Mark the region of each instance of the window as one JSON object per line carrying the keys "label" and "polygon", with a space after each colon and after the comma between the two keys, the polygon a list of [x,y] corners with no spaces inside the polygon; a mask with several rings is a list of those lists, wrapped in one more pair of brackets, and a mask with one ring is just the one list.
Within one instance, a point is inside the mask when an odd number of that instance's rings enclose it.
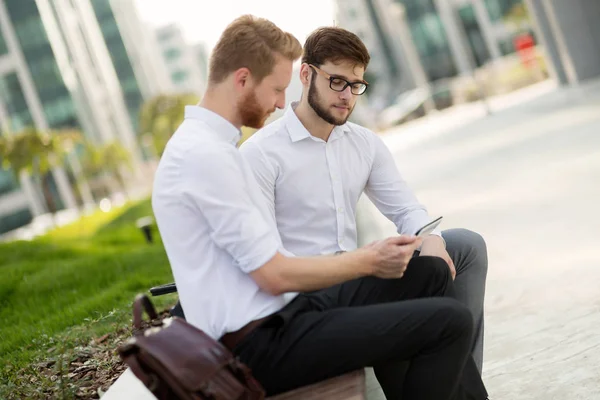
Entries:
{"label": "window", "polygon": [[32,214],[28,208],[26,208],[12,214],[0,216],[0,234],[2,234],[21,227],[31,222],[32,218]]}
{"label": "window", "polygon": [[174,31],[169,29],[164,29],[160,31],[159,31],[157,36],[158,36],[159,43],[160,42],[164,42],[162,43],[169,41],[174,35]]}
{"label": "window", "polygon": [[175,84],[179,84],[186,81],[188,77],[188,72],[183,70],[176,70],[178,71],[174,71],[171,75],[172,80]]}
{"label": "window", "polygon": [[77,124],[74,125],[73,121],[76,120],[76,111],[72,100],[70,96],[65,96],[58,98],[51,102],[44,103],[44,112],[50,127],[77,127]]}
{"label": "window", "polygon": [[164,56],[167,61],[171,61],[175,60],[179,58],[181,54],[181,50],[178,48],[167,48],[169,49],[165,50],[163,54]]}
{"label": "window", "polygon": [[[138,115],[143,99],[131,61],[123,40],[113,13],[107,0],[92,0],[92,4],[100,25],[102,34],[123,93],[129,115]],[[135,128],[137,123],[137,118],[131,120]]]}
{"label": "window", "polygon": [[95,13],[98,19],[104,19],[102,18],[112,17],[113,15],[109,0],[92,0],[91,2]]}
{"label": "window", "polygon": [[102,32],[105,37],[109,37],[119,35],[120,37],[120,32],[117,24],[115,19],[111,17],[110,19],[107,18],[100,23],[101,29]]}
{"label": "window", "polygon": [[2,33],[0,29],[0,56],[8,53],[8,49]]}
{"label": "window", "polygon": [[[58,128],[64,125],[78,127],[79,125],[69,92],[65,85],[42,21],[35,0],[5,0],[5,4],[13,24],[27,64],[30,70],[34,85],[42,103],[43,108],[51,128]],[[15,111],[11,118],[16,118],[27,114]],[[25,119],[21,117],[21,122]]]}
{"label": "window", "polygon": [[[11,192],[18,188],[19,186],[18,182],[14,174],[11,170],[5,170],[0,168],[0,196]],[[2,164],[2,160],[0,157],[0,165]]]}
{"label": "window", "polygon": [[128,93],[134,93],[139,92],[139,89],[137,81],[135,78],[131,78],[122,82],[122,88],[123,92]]}
{"label": "window", "polygon": [[19,131],[34,124],[25,98],[22,89],[20,82],[16,73],[12,73],[0,78],[0,100],[3,104],[8,114],[10,127],[11,131]]}

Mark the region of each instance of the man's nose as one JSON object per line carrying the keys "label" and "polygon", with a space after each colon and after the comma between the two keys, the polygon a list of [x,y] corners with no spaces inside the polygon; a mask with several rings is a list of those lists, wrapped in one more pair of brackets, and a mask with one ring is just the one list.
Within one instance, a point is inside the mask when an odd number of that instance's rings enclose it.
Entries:
{"label": "man's nose", "polygon": [[281,109],[285,108],[285,92],[283,92],[277,99],[275,104],[276,108]]}
{"label": "man's nose", "polygon": [[348,100],[352,98],[354,96],[351,91],[351,86],[347,86],[343,91],[341,91],[339,95],[340,99]]}

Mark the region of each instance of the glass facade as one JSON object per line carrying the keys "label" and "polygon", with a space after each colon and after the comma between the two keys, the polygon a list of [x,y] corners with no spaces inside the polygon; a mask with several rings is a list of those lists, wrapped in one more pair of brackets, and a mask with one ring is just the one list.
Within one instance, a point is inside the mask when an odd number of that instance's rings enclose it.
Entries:
{"label": "glass facade", "polygon": [[176,84],[181,84],[185,82],[188,78],[189,75],[187,71],[183,70],[177,70],[171,73],[171,75],[172,81]]}
{"label": "glass facade", "polygon": [[433,1],[434,0],[395,0],[403,4],[410,29],[426,73],[431,81],[453,76],[457,73],[443,25]]}
{"label": "glass facade", "polygon": [[0,99],[8,115],[8,127],[10,131],[17,132],[29,126],[33,126],[33,121],[19,80],[17,74],[13,72],[0,77]]}
{"label": "glass facade", "polygon": [[170,62],[179,59],[181,55],[181,50],[178,48],[168,48],[170,49],[165,50],[163,54],[165,59]]}
{"label": "glass facade", "polygon": [[[7,126],[10,132],[17,132],[29,126],[33,126],[33,121],[20,84],[18,77],[16,73],[10,73],[4,76],[0,76],[0,102],[3,106],[8,117]],[[8,171],[0,169],[0,196],[13,191],[19,188],[19,183],[12,171]],[[0,166],[3,160],[0,157]]]}
{"label": "glass facade", "polygon": [[8,53],[8,49],[5,41],[1,29],[0,32],[0,56],[1,56]]}
{"label": "glass facade", "polygon": [[[64,82],[42,20],[35,0],[4,0],[5,5],[12,23],[19,43],[44,112],[48,124],[51,129],[68,127],[80,129],[80,125],[72,97]],[[18,123],[25,126],[32,123],[30,113],[25,110],[26,106],[16,76],[8,74],[3,85],[12,89],[12,104],[9,110],[12,125]],[[49,201],[54,203],[56,210],[64,209],[64,205],[57,191],[52,173],[44,177],[49,185]]]}
{"label": "glass facade", "polygon": [[[378,17],[374,2],[374,0],[365,0],[369,16],[373,22],[373,25],[375,29],[375,33],[381,45],[383,55],[386,59],[385,61],[389,67],[391,81],[399,78],[401,72],[397,62],[393,55],[392,47],[394,43],[390,43],[390,39],[383,30]],[[376,76],[368,73],[365,73],[365,80],[374,85],[377,78]]]}
{"label": "glass facade", "polygon": [[39,13],[35,0],[5,0],[5,4],[14,27],[20,45],[43,108],[44,113],[50,127],[54,128],[67,127],[79,128],[80,126],[73,101],[60,72],[44,26]]}
{"label": "glass facade", "polygon": [[[405,7],[408,22],[414,40],[425,70],[430,80],[435,80],[455,76],[457,72],[446,35],[444,27],[433,0],[395,0]],[[471,48],[475,61],[479,66],[486,62],[490,56],[483,37],[476,19],[475,13],[472,5],[467,4],[457,10]],[[515,5],[522,4],[524,0],[485,0],[491,20],[496,22],[504,18]],[[509,40],[499,44],[504,55],[513,52],[512,44]]]}
{"label": "glass facade", "polygon": [[92,4],[114,67],[121,85],[129,115],[135,131],[138,132],[139,118],[139,113],[143,103],[143,97],[138,84],[131,62],[121,35],[114,15],[108,0],[91,0]]}
{"label": "glass facade", "polygon": [[[0,169],[0,196],[9,193],[13,191],[19,187],[17,180],[14,174],[10,171]],[[0,158],[0,165],[2,162],[2,158]]]}
{"label": "glass facade", "polygon": [[478,24],[475,12],[474,6],[470,4],[459,8],[458,13],[464,28],[465,33],[469,42],[476,66],[482,66],[490,57],[489,51]]}

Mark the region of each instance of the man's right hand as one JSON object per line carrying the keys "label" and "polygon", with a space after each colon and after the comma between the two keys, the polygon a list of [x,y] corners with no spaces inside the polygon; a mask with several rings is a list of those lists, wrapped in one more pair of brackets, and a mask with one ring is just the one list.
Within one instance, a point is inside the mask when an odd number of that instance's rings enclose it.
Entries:
{"label": "man's right hand", "polygon": [[386,279],[401,278],[415,250],[422,243],[420,238],[404,236],[398,236],[373,243],[358,250],[334,256],[298,257],[287,257],[278,252],[267,262],[259,268],[249,273],[262,290],[272,295],[278,295],[289,292],[304,292],[317,290],[362,277],[371,275]]}
{"label": "man's right hand", "polygon": [[422,239],[414,236],[406,236],[402,235],[375,242],[365,247],[375,252],[376,256],[376,260],[373,266],[373,271],[372,275],[382,278],[387,279],[401,278],[403,276],[408,264],[413,256],[415,250],[421,245]]}

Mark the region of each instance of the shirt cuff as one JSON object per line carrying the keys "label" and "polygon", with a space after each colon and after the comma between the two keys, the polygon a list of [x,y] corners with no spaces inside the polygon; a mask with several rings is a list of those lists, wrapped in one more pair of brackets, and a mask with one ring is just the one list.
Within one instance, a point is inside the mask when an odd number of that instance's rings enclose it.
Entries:
{"label": "shirt cuff", "polygon": [[243,260],[236,260],[238,265],[243,272],[248,273],[255,271],[264,265],[274,257],[279,251],[280,247],[276,240],[265,240],[258,244],[252,254],[248,254],[244,255]]}
{"label": "shirt cuff", "polygon": [[[433,235],[440,237],[442,239],[444,246],[445,249],[446,247],[446,242],[442,235],[441,231],[437,230],[432,231],[429,235],[428,234],[425,238],[428,236]],[[422,245],[418,247],[417,249],[420,253]]]}

